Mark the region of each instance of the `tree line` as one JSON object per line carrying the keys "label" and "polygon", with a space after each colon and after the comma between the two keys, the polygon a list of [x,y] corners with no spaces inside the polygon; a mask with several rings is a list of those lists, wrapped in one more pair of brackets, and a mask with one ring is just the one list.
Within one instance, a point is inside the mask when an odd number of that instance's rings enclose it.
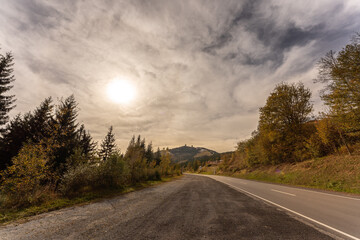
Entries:
{"label": "tree line", "polygon": [[297,162],[333,154],[352,154],[359,148],[360,136],[360,34],[356,33],[350,42],[338,52],[331,51],[321,58],[317,65],[318,69],[318,75],[315,82],[322,82],[326,86],[321,92],[321,97],[327,109],[316,117],[313,117],[313,105],[311,101],[311,91],[301,83],[281,83],[276,86],[267,99],[265,105],[259,109],[260,115],[257,129],[252,133],[251,138],[238,143],[236,151],[230,157],[225,159],[220,167],[226,171],[234,171],[253,166]]}
{"label": "tree line", "polygon": [[77,103],[73,95],[54,103],[51,97],[47,98],[33,111],[17,116],[10,120],[8,114],[15,106],[15,96],[6,94],[12,87],[12,83],[15,79],[13,72],[14,59],[10,52],[0,56],[0,125],[1,129],[0,148],[0,200],[3,206],[14,206],[18,207],[41,203],[50,194],[72,196],[88,191],[95,191],[107,188],[121,188],[144,181],[153,180],[160,180],[162,176],[181,174],[179,166],[173,165],[170,160],[170,153],[166,151],[153,150],[152,143],[146,144],[145,140],[140,135],[131,139],[125,153],[121,153],[117,147],[112,125],[100,145],[100,149],[97,149],[97,145],[83,124],[78,123],[78,108]]}

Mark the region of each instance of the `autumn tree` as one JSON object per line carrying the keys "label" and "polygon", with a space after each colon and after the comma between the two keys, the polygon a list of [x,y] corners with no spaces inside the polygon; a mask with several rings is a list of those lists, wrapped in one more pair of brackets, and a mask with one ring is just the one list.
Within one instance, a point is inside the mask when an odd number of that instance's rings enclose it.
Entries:
{"label": "autumn tree", "polygon": [[306,123],[309,119],[309,116],[314,106],[310,103],[311,93],[309,89],[305,88],[302,83],[292,84],[280,83],[282,84],[277,85],[274,90],[267,99],[265,106],[260,109],[260,117],[258,129],[261,136],[260,142],[265,152],[265,162],[270,163],[274,163],[288,161],[297,161],[302,160],[303,152],[306,151],[304,144],[306,139],[308,136],[308,131]]}
{"label": "autumn tree", "polygon": [[358,140],[360,137],[360,34],[358,33],[353,38],[350,44],[347,44],[342,50],[337,53],[333,51],[328,52],[319,62],[318,65],[319,72],[317,80],[319,82],[325,83],[326,87],[322,92],[321,96],[325,103],[330,109],[329,116],[333,119],[337,126],[339,134],[343,142],[343,144],[347,146],[347,139],[356,136]]}
{"label": "autumn tree", "polygon": [[167,175],[169,171],[170,168],[171,158],[170,152],[167,149],[161,156],[161,160],[160,164],[161,174],[163,175]]}
{"label": "autumn tree", "polygon": [[44,190],[44,185],[49,184],[51,177],[51,173],[47,163],[48,163],[49,159],[46,149],[40,144],[25,144],[18,154],[13,160],[13,164],[0,174],[3,179],[4,179],[1,188],[2,192],[8,197],[7,201],[13,205],[21,206],[38,202],[41,195],[38,193]]}
{"label": "autumn tree", "polygon": [[115,152],[116,148],[115,140],[115,136],[113,132],[113,128],[111,125],[110,127],[107,134],[101,144],[99,154],[103,161],[105,161]]}
{"label": "autumn tree", "polygon": [[[13,105],[15,101],[14,96],[15,95],[6,95],[5,93],[11,89],[14,86],[10,85],[15,79],[13,73],[13,58],[12,54],[8,52],[4,55],[0,54],[0,127],[4,126],[8,121],[9,120],[8,113],[8,112],[16,106]],[[4,128],[0,128],[0,133],[4,132]]]}
{"label": "autumn tree", "polygon": [[144,171],[146,167],[146,160],[145,155],[146,151],[145,146],[145,139],[141,139],[141,138],[140,134],[135,141],[135,136],[132,137],[131,141],[130,141],[125,154],[125,160],[127,163],[129,167],[131,178],[131,182],[137,182],[143,178],[145,174]]}

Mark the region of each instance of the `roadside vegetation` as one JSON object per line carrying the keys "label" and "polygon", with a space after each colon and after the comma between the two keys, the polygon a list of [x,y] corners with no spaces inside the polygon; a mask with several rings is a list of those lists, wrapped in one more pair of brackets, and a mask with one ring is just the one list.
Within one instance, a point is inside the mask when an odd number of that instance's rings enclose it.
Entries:
{"label": "roadside vegetation", "polygon": [[13,58],[11,52],[0,56],[0,152],[0,222],[4,222],[24,216],[34,215],[34,214],[121,193],[155,184],[181,174],[180,166],[171,163],[168,151],[153,150],[152,143],[147,144],[140,136],[133,136],[125,152],[120,152],[115,143],[116,139],[111,126],[99,148],[83,125],[78,124],[78,108],[74,95],[62,100],[55,105],[50,97],[46,99],[34,111],[19,115],[9,121],[8,112],[15,107],[15,96],[5,94],[12,88],[12,83],[15,79],[13,73]]}
{"label": "roadside vegetation", "polygon": [[316,82],[324,83],[325,87],[321,93],[321,97],[326,107],[326,111],[319,113],[315,118],[311,98],[311,91],[301,83],[282,83],[278,84],[267,99],[266,104],[260,108],[260,114],[258,127],[252,134],[251,138],[238,143],[236,150],[232,153],[223,154],[217,167],[206,167],[210,164],[200,162],[188,164],[188,170],[229,175],[253,179],[300,185],[347,192],[360,193],[360,98],[360,34],[355,34],[350,42],[338,53],[331,51],[319,60],[317,67],[319,72]]}

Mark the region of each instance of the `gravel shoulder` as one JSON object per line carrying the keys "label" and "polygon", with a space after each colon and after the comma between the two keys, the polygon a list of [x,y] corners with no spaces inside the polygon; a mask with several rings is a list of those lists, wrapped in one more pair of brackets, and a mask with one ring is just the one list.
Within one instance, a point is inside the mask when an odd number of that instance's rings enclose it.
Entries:
{"label": "gravel shoulder", "polygon": [[11,224],[0,227],[0,239],[149,239],[330,239],[332,238],[303,223],[291,217],[284,212],[262,202],[256,200],[212,179],[200,176],[186,175],[181,178],[171,182],[148,188],[103,201],[87,205],[68,208],[48,213],[42,214],[23,224]]}

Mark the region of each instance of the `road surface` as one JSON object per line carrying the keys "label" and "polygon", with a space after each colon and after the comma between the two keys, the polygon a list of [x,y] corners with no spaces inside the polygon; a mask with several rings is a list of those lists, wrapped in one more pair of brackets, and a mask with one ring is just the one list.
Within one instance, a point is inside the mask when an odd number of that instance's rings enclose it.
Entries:
{"label": "road surface", "polygon": [[330,239],[337,238],[324,228],[319,228],[302,220],[291,214],[262,200],[256,199],[216,180],[203,176],[185,175],[180,179],[154,187],[148,188],[96,203],[68,208],[39,215],[22,224],[11,224],[0,227],[0,239],[135,239]]}
{"label": "road surface", "polygon": [[282,185],[265,183],[260,182],[221,176],[207,176],[223,183],[227,184],[235,189],[257,198],[290,212],[295,215],[305,220],[344,237],[351,239],[360,239],[360,198],[358,197],[341,194],[313,190],[301,188],[296,188]]}

